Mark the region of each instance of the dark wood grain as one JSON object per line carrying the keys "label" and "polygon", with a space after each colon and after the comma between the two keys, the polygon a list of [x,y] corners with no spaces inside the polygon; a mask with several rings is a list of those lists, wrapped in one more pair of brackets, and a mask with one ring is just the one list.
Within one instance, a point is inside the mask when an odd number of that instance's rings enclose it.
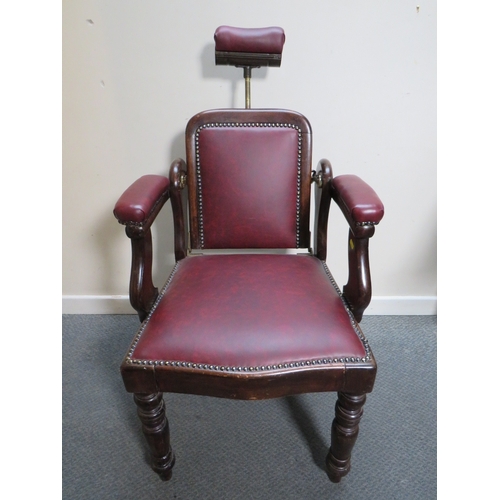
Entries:
{"label": "dark wood grain", "polygon": [[154,286],[152,276],[152,262],[153,256],[151,231],[149,227],[145,230],[141,227],[131,226],[126,226],[126,233],[131,240],[132,252],[131,274],[129,288],[129,294],[131,305],[138,313],[140,320],[143,321],[147,316],[158,295],[158,289]]}
{"label": "dark wood grain", "polygon": [[322,159],[318,166],[318,172],[321,182],[316,239],[316,256],[322,260],[326,260],[327,254],[328,221],[331,201],[332,198],[341,209],[349,226],[348,245],[348,280],[343,289],[343,293],[350,309],[359,323],[362,319],[363,314],[370,303],[372,294],[369,258],[369,238],[373,236],[376,227],[371,224],[363,225],[356,222],[346,208],[337,191],[331,187],[333,176],[331,164],[328,160]]}
{"label": "dark wood grain", "polygon": [[[156,366],[154,372],[155,383],[160,391],[167,392],[202,395],[232,399],[247,400],[260,400],[307,393],[318,392],[356,391],[369,392],[373,389],[377,370],[376,361],[372,359],[364,363],[350,364],[341,363],[326,365],[308,365],[286,369],[254,372],[238,372],[195,369],[184,367],[174,367]],[[125,380],[128,391],[137,389],[136,381],[132,369]],[[136,370],[137,374],[145,377],[144,370]]]}
{"label": "dark wood grain", "polygon": [[361,321],[363,313],[368,306],[371,300],[372,293],[369,260],[369,238],[356,238],[351,230],[349,230],[348,247],[348,263],[349,269],[348,280],[346,284],[343,288],[343,293],[346,300],[357,321]]}
{"label": "dark wood grain", "polygon": [[359,424],[363,411],[363,406],[366,400],[366,394],[361,394],[355,395],[339,392],[335,410],[335,417],[332,425],[331,442],[331,446],[326,459],[326,467],[328,476],[332,482],[339,483],[342,477],[348,474],[351,466],[351,453],[359,433]]}
{"label": "dark wood grain", "polygon": [[161,479],[166,481],[170,479],[172,475],[172,469],[175,462],[175,458],[170,445],[169,427],[165,412],[163,396],[161,393],[149,394],[140,394],[134,394],[134,400],[137,406],[139,417],[142,423],[142,429],[145,437],[150,449],[152,462],[151,466],[154,471],[157,472]]}

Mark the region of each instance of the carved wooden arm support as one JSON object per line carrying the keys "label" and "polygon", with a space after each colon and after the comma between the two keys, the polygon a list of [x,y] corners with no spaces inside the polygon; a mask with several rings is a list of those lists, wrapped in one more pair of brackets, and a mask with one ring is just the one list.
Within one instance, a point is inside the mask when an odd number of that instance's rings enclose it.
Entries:
{"label": "carved wooden arm support", "polygon": [[371,187],[358,177],[354,175],[341,175],[333,178],[330,163],[326,160],[321,160],[319,167],[321,174],[321,191],[318,227],[317,256],[322,260],[326,260],[326,248],[328,213],[331,198],[333,198],[343,213],[349,225],[349,238],[348,255],[349,271],[348,282],[343,288],[344,297],[348,303],[357,321],[361,321],[363,313],[371,299],[371,282],[369,264],[369,239],[374,233],[375,227],[380,221],[384,214],[384,206],[375,192]]}
{"label": "carved wooden arm support", "polygon": [[126,225],[126,234],[131,239],[132,251],[132,261],[129,291],[131,305],[137,311],[141,322],[145,319],[150,311],[158,295],[158,289],[154,286],[152,278],[152,266],[153,254],[152,249],[151,226],[166,201],[171,198],[174,220],[175,254],[176,261],[180,260],[186,256],[186,240],[183,214],[182,191],[186,182],[186,166],[183,159],[175,159],[170,168],[169,178],[158,175],[145,175],[133,183],[122,195],[116,203],[113,213],[120,223]]}
{"label": "carved wooden arm support", "polygon": [[166,177],[157,175],[145,175],[134,182],[121,196],[115,205],[113,212],[118,221],[126,226],[126,234],[131,239],[132,251],[132,260],[129,292],[131,305],[138,312],[141,322],[145,319],[158,295],[158,291],[152,281],[152,250],[151,225],[164,204],[170,198],[170,181]]}
{"label": "carved wooden arm support", "polygon": [[186,257],[186,243],[182,199],[182,190],[185,184],[186,166],[184,160],[178,159],[171,164],[169,178],[158,175],[145,175],[133,183],[121,196],[115,205],[113,212],[120,223],[126,226],[126,234],[131,239],[132,251],[132,261],[129,291],[131,305],[137,311],[141,322],[146,318],[158,295],[158,289],[154,286],[152,278],[152,249],[151,226],[166,201],[171,198],[174,219],[175,251],[176,261]]}

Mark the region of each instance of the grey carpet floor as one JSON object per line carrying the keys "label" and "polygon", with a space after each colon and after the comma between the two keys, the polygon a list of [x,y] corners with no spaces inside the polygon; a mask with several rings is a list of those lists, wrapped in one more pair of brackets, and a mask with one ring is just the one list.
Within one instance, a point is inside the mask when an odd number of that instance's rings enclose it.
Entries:
{"label": "grey carpet floor", "polygon": [[129,315],[63,315],[63,498],[68,500],[87,499],[180,499],[184,500],[265,499],[433,499],[437,496],[436,433],[436,350],[437,318],[433,316],[366,316],[361,325],[378,362],[378,373],[374,391],[368,397],[357,443],[353,451],[351,472],[338,484],[330,483],[324,471],[324,461],[328,448],[336,394],[320,393],[263,401],[236,401],[188,395],[164,394],[176,461],[171,482],[161,482],[149,468],[146,450],[132,396],[124,390],[119,371],[119,365],[139,325],[137,317]]}

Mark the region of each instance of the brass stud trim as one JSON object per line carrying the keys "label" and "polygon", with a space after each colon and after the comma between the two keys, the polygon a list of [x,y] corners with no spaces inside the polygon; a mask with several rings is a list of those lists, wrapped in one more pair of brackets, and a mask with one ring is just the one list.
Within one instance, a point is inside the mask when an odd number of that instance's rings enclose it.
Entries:
{"label": "brass stud trim", "polygon": [[157,360],[133,359],[133,354],[140,338],[151,316],[162,299],[166,292],[178,268],[179,263],[176,263],[167,281],[161,291],[146,320],[142,324],[131,345],[125,360],[127,364],[140,366],[149,365],[156,367],[164,367],[178,369],[192,369],[227,372],[264,372],[280,370],[286,370],[292,368],[310,368],[349,363],[365,363],[371,361],[371,350],[368,342],[348,307],[343,295],[328,268],[325,261],[321,261],[323,267],[326,274],[335,290],[341,299],[348,314],[353,328],[364,346],[365,353],[365,357],[349,357],[331,358],[333,357],[288,361],[272,365],[252,366],[222,366],[202,363],[198,363],[186,360]]}
{"label": "brass stud trim", "polygon": [[296,217],[296,248],[300,248],[300,219],[301,217],[300,208],[302,157],[301,153],[302,145],[302,130],[296,125],[288,123],[252,122],[224,122],[222,123],[209,123],[202,125],[196,130],[195,135],[196,165],[196,179],[198,206],[198,221],[200,244],[201,249],[203,249],[205,239],[204,235],[203,216],[203,205],[201,165],[199,150],[199,138],[201,130],[206,128],[243,127],[269,127],[292,128],[298,131],[297,173]]}

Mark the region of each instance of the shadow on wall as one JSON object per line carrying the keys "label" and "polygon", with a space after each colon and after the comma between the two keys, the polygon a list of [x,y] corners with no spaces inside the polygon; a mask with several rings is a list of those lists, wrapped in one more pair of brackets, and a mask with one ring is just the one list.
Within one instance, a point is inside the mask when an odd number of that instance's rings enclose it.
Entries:
{"label": "shadow on wall", "polygon": [[[131,268],[131,243],[125,232],[125,226],[118,223],[113,214],[114,203],[118,200],[111,200],[106,214],[101,214],[101,218],[95,232],[96,242],[99,248],[101,265],[99,270],[100,288],[104,290],[117,290],[128,295],[128,286]],[[153,276],[155,286],[161,288],[174,264],[174,254],[172,214],[169,201],[167,202],[156,219],[152,227],[153,243]],[[129,264],[124,268],[122,260],[117,258],[117,253],[122,251],[125,246],[129,256]],[[123,283],[127,283],[127,288],[123,290]]]}
{"label": "shadow on wall", "polygon": [[[240,108],[244,107],[244,98],[241,99],[241,105],[238,106],[236,100],[239,95],[238,90],[239,87],[244,87],[243,68],[239,68],[230,66],[216,66],[215,61],[215,56],[214,43],[206,44],[201,54],[202,77],[205,79],[216,79],[230,82],[230,108]],[[266,79],[268,67],[263,68],[256,68],[252,70],[252,79]]]}
{"label": "shadow on wall", "polygon": [[[170,199],[165,204],[158,215],[152,227],[153,249],[153,283],[160,291],[175,265],[174,236],[174,230],[172,209]],[[164,162],[165,166],[165,171],[161,173],[168,178],[171,164],[174,160],[178,158],[186,159],[185,148],[184,130],[176,135],[167,149]]]}
{"label": "shadow on wall", "polygon": [[[153,280],[156,286],[160,289],[166,281],[175,264],[174,237],[173,215],[170,201],[168,201],[162,209],[154,225],[153,232]],[[169,147],[167,147],[165,162],[165,171],[164,175],[168,177],[171,165],[174,160],[178,158],[186,159],[185,147],[184,130],[174,137]],[[187,214],[184,208],[184,213],[185,219]]]}
{"label": "shadow on wall", "polygon": [[[122,276],[126,275],[127,283],[130,276],[130,267],[126,269],[117,268],[119,262],[116,258],[116,249],[123,244],[127,244],[130,248],[130,242],[125,234],[124,226],[119,225],[112,212],[116,200],[111,200],[109,212],[102,217],[100,223],[96,229],[96,234],[102,258],[101,280],[102,290],[114,290],[120,287],[123,282]],[[153,280],[156,287],[161,288],[167,279],[175,263],[173,218],[170,202],[167,202],[162,209],[152,227],[153,245]],[[201,52],[201,66],[203,78],[230,82],[229,107],[234,108],[244,108],[244,86],[243,69],[229,66],[215,66],[214,43],[208,43]],[[185,144],[185,132],[183,128],[173,139],[166,152],[165,161],[165,171],[160,174],[168,177],[171,163],[177,158],[186,159]],[[268,67],[264,68],[255,68],[252,72],[252,79],[266,79]],[[185,207],[186,224],[188,223],[187,212]],[[237,106],[237,99],[241,100],[240,106]],[[144,171],[141,175],[151,173]]]}
{"label": "shadow on wall", "polygon": [[[128,284],[130,277],[130,266],[123,268],[122,263],[115,255],[121,246],[128,246],[131,263],[131,246],[129,238],[125,235],[125,226],[119,224],[113,214],[113,208],[121,192],[116,199],[110,200],[108,208],[102,215],[94,233],[101,257],[100,279],[102,290],[114,290],[123,288],[123,281],[127,283],[126,293],[128,294]],[[153,282],[160,290],[175,264],[173,219],[170,201],[167,201],[152,225],[153,247]],[[180,132],[173,140],[166,153],[165,164],[165,170],[159,174],[168,177],[170,165],[175,158],[185,158],[184,132]],[[138,177],[152,172],[144,171]],[[123,186],[123,191],[129,186]]]}
{"label": "shadow on wall", "polygon": [[101,267],[99,271],[101,283],[101,289],[106,290],[113,290],[121,280],[117,278],[130,270],[124,270],[119,268],[119,261],[116,257],[116,252],[119,247],[123,243],[122,239],[128,240],[125,234],[125,229],[115,218],[112,212],[114,204],[118,200],[110,200],[109,211],[101,215],[99,222],[96,226],[94,232],[101,257]]}

